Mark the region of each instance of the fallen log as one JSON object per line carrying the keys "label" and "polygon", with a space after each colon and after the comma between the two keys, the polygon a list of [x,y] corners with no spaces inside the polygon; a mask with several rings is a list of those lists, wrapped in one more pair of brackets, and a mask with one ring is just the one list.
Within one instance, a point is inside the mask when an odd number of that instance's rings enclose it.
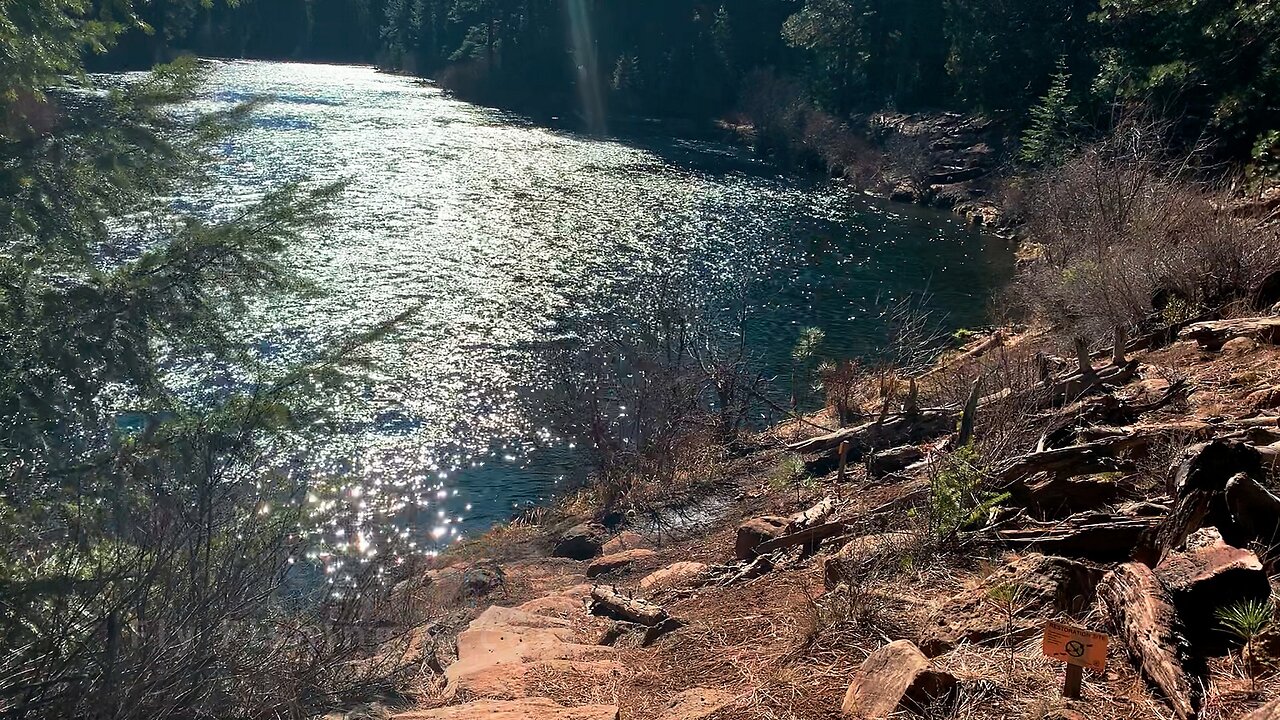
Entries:
{"label": "fallen log", "polygon": [[1266,316],[1201,322],[1188,326],[1179,333],[1178,338],[1184,340],[1193,340],[1206,350],[1219,351],[1228,341],[1242,337],[1250,338],[1262,343],[1273,344],[1280,344],[1280,317]]}
{"label": "fallen log", "polygon": [[873,453],[868,462],[868,471],[872,477],[877,478],[906,469],[924,458],[925,452],[915,445],[907,445]]}
{"label": "fallen log", "polygon": [[591,613],[595,615],[604,615],[616,619],[652,627],[660,625],[670,619],[669,614],[660,606],[639,598],[628,597],[621,594],[614,587],[599,585],[593,588],[591,594]]}
{"label": "fallen log", "polygon": [[945,360],[926,372],[922,377],[927,377],[962,366],[972,360],[978,359],[989,351],[1003,346],[1005,341],[1004,333],[998,330],[973,347]]}
{"label": "fallen log", "polygon": [[759,555],[793,547],[804,546],[811,550],[823,541],[846,534],[850,529],[848,525],[842,522],[834,522],[812,527],[765,542],[756,547],[755,552]]}
{"label": "fallen log", "polygon": [[1088,443],[1038,451],[1007,461],[995,473],[997,487],[1005,487],[1025,477],[1039,473],[1050,473],[1062,477],[1067,477],[1113,471],[1121,468],[1117,458],[1123,453],[1142,449],[1158,437],[1156,433],[1140,432],[1106,438]]}
{"label": "fallen log", "polygon": [[901,445],[918,443],[950,431],[954,425],[956,413],[945,409],[925,409],[913,414],[886,415],[883,421],[878,419],[852,428],[846,428],[788,445],[789,450],[803,454],[836,451],[842,443],[847,442],[850,459],[855,460],[867,452]]}
{"label": "fallen log", "polygon": [[1250,539],[1242,536],[1228,509],[1225,497],[1226,486],[1231,479],[1241,474],[1247,476],[1260,476],[1263,465],[1262,456],[1256,448],[1232,440],[1215,440],[1188,447],[1173,466],[1168,483],[1169,494],[1176,499],[1173,510],[1158,529],[1155,537],[1159,560],[1163,560],[1168,554],[1181,546],[1193,532],[1207,526],[1217,526],[1230,544],[1241,545]]}
{"label": "fallen log", "polygon": [[1095,510],[1113,502],[1122,494],[1121,484],[1104,477],[1081,477],[1044,473],[1031,476],[1024,481],[1016,482],[1007,487],[1013,503],[1032,511],[1041,517],[1052,516]]}
{"label": "fallen log", "polygon": [[1158,518],[1149,517],[1116,516],[1103,513],[1086,513],[1073,515],[1058,521],[1029,522],[1017,527],[998,530],[995,535],[1000,542],[1021,550],[1033,550],[1047,554],[1086,559],[1102,562],[1126,561],[1131,559],[1157,525]]}
{"label": "fallen log", "polygon": [[1228,510],[1239,530],[1269,547],[1280,544],[1280,498],[1246,474],[1241,473],[1232,477],[1225,486],[1224,496]]}
{"label": "fallen log", "polygon": [[1144,676],[1161,691],[1181,720],[1192,720],[1199,709],[1198,683],[1192,683],[1193,674],[1187,670],[1190,660],[1189,647],[1171,598],[1150,568],[1139,563],[1125,563],[1103,578],[1098,589],[1099,596],[1108,609],[1116,631],[1131,657],[1138,663]]}
{"label": "fallen log", "polygon": [[835,511],[836,500],[829,496],[824,498],[812,507],[790,516],[787,528],[790,533],[819,524]]}

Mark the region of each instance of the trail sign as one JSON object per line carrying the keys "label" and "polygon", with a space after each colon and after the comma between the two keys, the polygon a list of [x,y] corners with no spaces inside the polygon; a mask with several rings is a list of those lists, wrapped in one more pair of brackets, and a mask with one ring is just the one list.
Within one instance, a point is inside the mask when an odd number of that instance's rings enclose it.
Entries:
{"label": "trail sign", "polygon": [[1070,698],[1079,698],[1082,682],[1083,667],[1102,672],[1106,665],[1108,635],[1056,622],[1050,621],[1045,624],[1042,645],[1044,655],[1067,663],[1063,689],[1063,696]]}
{"label": "trail sign", "polygon": [[1056,622],[1050,621],[1045,624],[1042,648],[1044,655],[1063,661],[1069,664],[1088,668],[1098,672],[1105,670],[1107,654],[1108,636],[1104,634],[1087,630]]}

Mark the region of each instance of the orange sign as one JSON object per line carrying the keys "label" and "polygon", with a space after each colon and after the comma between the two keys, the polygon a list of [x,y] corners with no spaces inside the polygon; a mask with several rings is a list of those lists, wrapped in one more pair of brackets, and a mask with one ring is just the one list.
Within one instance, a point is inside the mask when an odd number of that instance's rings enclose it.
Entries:
{"label": "orange sign", "polygon": [[1099,672],[1103,671],[1106,665],[1108,638],[1105,634],[1091,631],[1056,622],[1050,621],[1044,626],[1043,652],[1046,656]]}

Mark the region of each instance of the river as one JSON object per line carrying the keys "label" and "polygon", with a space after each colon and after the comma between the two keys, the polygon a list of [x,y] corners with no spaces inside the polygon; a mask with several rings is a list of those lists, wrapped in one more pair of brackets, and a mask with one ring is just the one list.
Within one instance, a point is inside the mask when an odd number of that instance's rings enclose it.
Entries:
{"label": "river", "polygon": [[[537,391],[545,344],[579,323],[626,320],[646,289],[675,286],[712,309],[729,306],[743,287],[751,310],[748,339],[763,364],[780,373],[803,327],[824,329],[823,356],[874,355],[885,342],[885,309],[896,299],[927,294],[934,320],[947,330],[984,323],[991,294],[1012,272],[1012,257],[1005,241],[967,228],[952,215],[863,197],[835,182],[783,174],[735,146],[642,132],[606,139],[538,125],[522,117],[457,101],[428,85],[364,67],[217,61],[197,110],[215,110],[261,95],[273,100],[255,113],[251,128],[223,147],[218,172],[225,184],[216,197],[199,200],[215,215],[228,213],[286,181],[349,179],[351,184],[333,208],[334,222],[293,249],[288,260],[323,292],[263,307],[246,321],[264,357],[289,360],[416,305],[422,307],[396,334],[375,344],[376,367],[358,383],[358,402],[341,401],[342,440],[315,451],[316,467],[340,479],[342,496],[359,508],[360,526],[391,528],[425,551],[489,527],[519,508],[545,499],[582,465],[524,401]],[[343,528],[333,543],[377,547],[374,529],[357,541]]]}

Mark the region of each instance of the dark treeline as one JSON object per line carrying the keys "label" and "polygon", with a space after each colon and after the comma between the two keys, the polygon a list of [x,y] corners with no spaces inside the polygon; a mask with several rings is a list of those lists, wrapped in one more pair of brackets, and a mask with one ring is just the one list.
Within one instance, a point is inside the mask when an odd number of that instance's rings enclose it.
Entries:
{"label": "dark treeline", "polygon": [[986,113],[1016,132],[1032,120],[1030,111],[1050,91],[1055,77],[1065,78],[1070,119],[1086,128],[1104,126],[1116,101],[1140,100],[1176,121],[1186,142],[1213,139],[1223,157],[1275,164],[1280,138],[1274,126],[1280,88],[1280,3],[1239,0],[1064,0],[770,0],[609,2],[605,0],[243,0],[229,4],[173,0],[148,6],[143,12],[154,33],[132,33],[113,56],[118,63],[149,64],[175,51],[239,57],[375,62],[388,69],[429,76],[468,99],[537,113],[675,116],[701,119],[720,116],[742,106],[743,96],[761,85],[761,73],[795,82],[811,104],[836,115],[889,108],[902,110],[939,109]]}

